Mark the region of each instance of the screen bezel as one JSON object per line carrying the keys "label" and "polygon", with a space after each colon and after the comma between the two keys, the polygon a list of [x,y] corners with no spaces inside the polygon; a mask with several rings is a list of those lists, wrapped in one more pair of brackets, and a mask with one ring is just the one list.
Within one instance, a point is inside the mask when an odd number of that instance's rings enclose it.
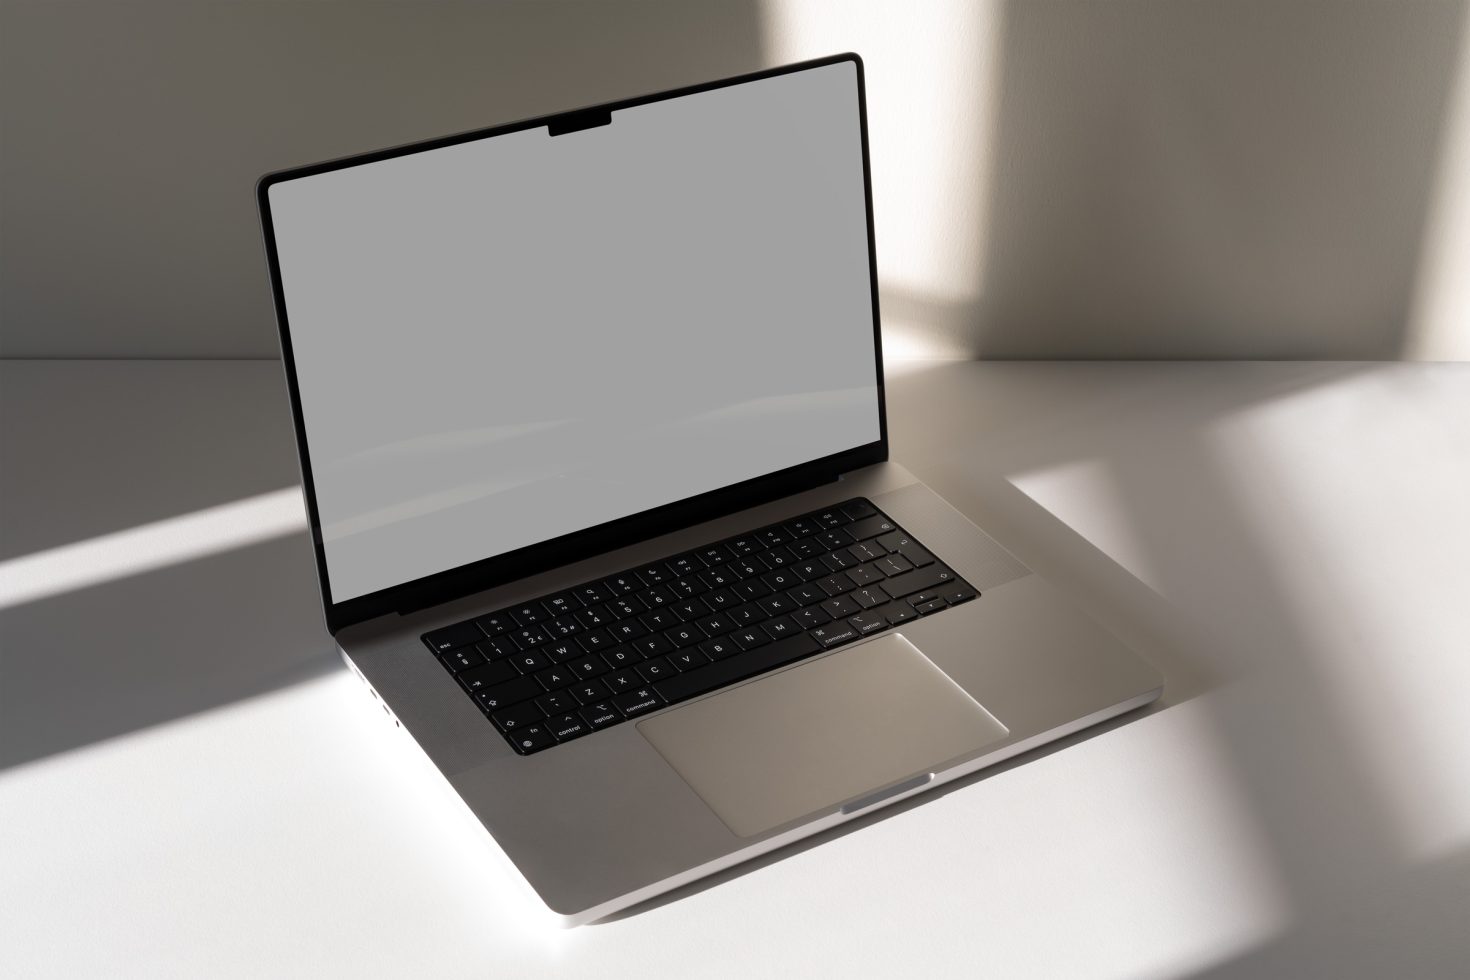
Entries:
{"label": "screen bezel", "polygon": [[[257,181],[256,195],[300,464],[303,489],[327,628],[332,635],[343,627],[388,614],[426,608],[566,564],[829,482],[844,472],[888,459],[888,443],[863,62],[851,52],[709,82],[548,115],[271,173]],[[269,192],[276,183],[545,126],[578,127],[605,114],[632,107],[842,63],[851,63],[855,69],[860,129],[879,428],[879,440],[627,516],[350,599],[333,601],[271,214]]]}

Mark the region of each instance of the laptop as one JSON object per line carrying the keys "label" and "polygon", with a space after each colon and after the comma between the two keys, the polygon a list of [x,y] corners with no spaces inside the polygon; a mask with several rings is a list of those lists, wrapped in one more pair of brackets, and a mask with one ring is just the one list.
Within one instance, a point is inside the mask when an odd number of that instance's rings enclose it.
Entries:
{"label": "laptop", "polygon": [[270,174],[258,183],[258,200],[327,629],[385,714],[433,765],[545,907],[563,926],[585,923],[1145,704],[1161,694],[1161,676],[901,465],[889,461],[862,62],[848,54]]}

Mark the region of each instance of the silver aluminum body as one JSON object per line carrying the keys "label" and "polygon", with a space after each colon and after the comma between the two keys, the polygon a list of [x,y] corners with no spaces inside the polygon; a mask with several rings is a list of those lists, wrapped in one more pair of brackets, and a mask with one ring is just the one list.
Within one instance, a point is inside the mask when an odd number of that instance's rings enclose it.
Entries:
{"label": "silver aluminum body", "polygon": [[[336,639],[346,657],[454,790],[562,925],[585,923],[1142,705],[1162,693],[1162,676],[898,464],[883,463],[848,474],[837,482],[407,616],[386,616],[339,631]],[[1006,735],[959,759],[935,760],[942,770],[915,773],[746,838],[733,833],[630,721],[534,755],[518,756],[420,641],[421,633],[857,496],[866,496],[983,593],[979,599],[903,625],[900,632],[1005,726]],[[838,658],[874,637],[818,655]],[[894,738],[905,738],[903,727],[885,718]]]}

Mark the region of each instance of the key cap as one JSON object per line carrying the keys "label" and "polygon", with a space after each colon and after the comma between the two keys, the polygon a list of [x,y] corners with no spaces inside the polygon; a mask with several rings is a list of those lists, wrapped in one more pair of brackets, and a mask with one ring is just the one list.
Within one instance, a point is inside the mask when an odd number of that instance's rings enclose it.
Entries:
{"label": "key cap", "polygon": [[610,624],[614,619],[606,606],[596,605],[579,610],[574,617],[587,628],[596,628]]}
{"label": "key cap", "polygon": [[825,553],[828,549],[816,540],[808,538],[796,541],[788,546],[789,550],[798,560],[812,558]]}
{"label": "key cap", "polygon": [[534,676],[544,689],[549,691],[564,687],[574,682],[576,678],[573,672],[567,667],[558,666],[537,672]]}
{"label": "key cap", "polygon": [[615,640],[621,643],[630,641],[646,634],[647,630],[639,623],[633,620],[616,623],[610,630]]}
{"label": "key cap", "polygon": [[454,673],[485,663],[486,658],[478,651],[475,646],[456,648],[442,655],[440,660]]}
{"label": "key cap", "polygon": [[645,584],[633,571],[607,578],[603,584],[613,596],[625,596],[644,588]]}
{"label": "key cap", "polygon": [[554,663],[560,664],[581,656],[583,652],[579,644],[572,641],[550,643],[541,649]]}
{"label": "key cap", "polygon": [[874,541],[865,541],[853,546],[848,549],[849,553],[863,562],[869,562],[887,557],[887,552]]}
{"label": "key cap", "polygon": [[823,648],[829,648],[856,639],[859,634],[857,630],[846,622],[836,622],[829,625],[816,628],[805,635],[809,636],[821,644]]}
{"label": "key cap", "polygon": [[783,594],[776,594],[759,600],[757,605],[769,615],[773,616],[793,612],[798,608],[797,604],[787,596]]}
{"label": "key cap", "polygon": [[760,574],[765,570],[762,564],[758,564],[748,559],[737,559],[726,566],[726,570],[737,573],[741,580],[749,579]]}
{"label": "key cap", "polygon": [[633,670],[621,670],[607,676],[603,680],[614,694],[626,691],[630,691],[642,686],[644,680]]}
{"label": "key cap", "polygon": [[538,627],[529,627],[512,631],[511,635],[524,651],[545,644],[549,639],[545,631]]}
{"label": "key cap", "polygon": [[951,606],[968,600],[977,596],[977,592],[967,584],[957,579],[950,585],[941,589],[941,595]]}
{"label": "key cap", "polygon": [[692,647],[679,651],[668,658],[677,671],[683,672],[701,667],[709,663],[711,659],[701,651],[699,647]]}
{"label": "key cap", "polygon": [[817,583],[829,597],[842,595],[852,590],[856,584],[846,574],[841,572],[820,580]]}
{"label": "key cap", "polygon": [[698,551],[697,553],[706,566],[712,566],[723,563],[729,560],[731,556],[730,552],[722,545],[715,545]]}
{"label": "key cap", "polygon": [[884,617],[873,611],[865,611],[849,618],[847,622],[858,631],[861,636],[882,629],[886,629],[889,625]]}
{"label": "key cap", "polygon": [[779,570],[768,573],[762,577],[762,581],[774,591],[783,591],[794,587],[802,581],[793,570]]}
{"label": "key cap", "polygon": [[677,648],[687,647],[702,641],[706,638],[702,631],[695,625],[691,623],[679,626],[665,632],[664,636]]}
{"label": "key cap", "polygon": [[926,615],[946,608],[947,604],[943,598],[936,597],[915,607],[916,612],[922,615]]}
{"label": "key cap", "polygon": [[619,620],[634,616],[639,613],[643,612],[646,608],[636,596],[623,596],[608,602],[605,607],[611,617]]}
{"label": "key cap", "polygon": [[700,579],[708,589],[715,589],[736,584],[740,577],[730,565],[722,565],[716,568],[708,569],[698,575]]}
{"label": "key cap", "polygon": [[822,529],[812,518],[803,517],[790,522],[785,525],[788,532],[795,538],[805,538],[815,534]]}
{"label": "key cap", "polygon": [[703,668],[658,683],[654,688],[670,702],[676,702],[811,655],[821,648],[809,634],[798,633],[782,640],[728,659],[721,660]]}
{"label": "key cap", "polygon": [[554,638],[564,638],[581,632],[585,627],[573,617],[567,616],[554,619],[547,624],[546,629],[549,635]]}
{"label": "key cap", "polygon": [[861,611],[863,607],[847,596],[840,596],[827,599],[820,606],[835,619],[843,619]]}
{"label": "key cap", "polygon": [[787,548],[778,548],[763,553],[759,556],[761,560],[769,569],[779,569],[791,564],[795,561],[795,557]]}
{"label": "key cap", "polygon": [[815,583],[806,583],[789,591],[788,596],[802,606],[811,605],[828,598],[828,593]]}
{"label": "key cap", "polygon": [[515,664],[516,668],[524,674],[529,674],[543,669],[551,665],[551,660],[545,653],[534,651],[524,651],[509,658],[508,662]]}
{"label": "key cap", "polygon": [[853,567],[859,564],[858,560],[844,549],[823,556],[821,560],[834,572]]}
{"label": "key cap", "polygon": [[706,641],[697,647],[711,660],[719,660],[740,652],[740,648],[727,636]]}
{"label": "key cap", "polygon": [[857,589],[850,593],[848,597],[855,601],[866,610],[882,605],[889,601],[889,597],[880,586],[875,585],[870,587]]}
{"label": "key cap", "polygon": [[755,604],[751,603],[734,608],[728,614],[736,628],[746,627],[761,622],[769,616]]}
{"label": "key cap", "polygon": [[672,610],[658,609],[649,612],[640,617],[640,622],[650,631],[661,631],[678,625],[679,619]]}
{"label": "key cap", "polygon": [[771,642],[769,636],[763,631],[757,627],[753,627],[737,631],[731,637],[732,641],[744,651],[748,651]]}
{"label": "key cap", "polygon": [[726,544],[734,555],[742,557],[749,556],[760,550],[761,546],[754,536],[742,536],[742,537],[730,540]]}
{"label": "key cap", "polygon": [[564,714],[576,707],[575,699],[569,694],[562,692],[553,692],[535,700],[535,705],[543,711],[547,716]]}
{"label": "key cap", "polygon": [[735,624],[725,615],[718,614],[698,620],[696,624],[705,636],[712,637],[726,634],[735,628]]}
{"label": "key cap", "polygon": [[682,600],[671,607],[679,618],[685,622],[703,617],[709,614],[711,610],[709,606],[698,598]]}
{"label": "key cap", "polygon": [[464,671],[457,678],[465,689],[472,693],[515,680],[518,676],[516,669],[507,661],[502,660],[490,663]]}
{"label": "key cap", "polygon": [[592,606],[605,602],[614,596],[599,583],[593,583],[572,590],[573,594],[586,606]]}
{"label": "key cap", "polygon": [[803,562],[792,567],[793,571],[804,581],[817,580],[829,576],[830,572],[824,564],[818,560]]}
{"label": "key cap", "polygon": [[562,592],[547,598],[541,602],[553,618],[566,616],[582,606],[582,602],[569,592]]}
{"label": "key cap", "polygon": [[493,637],[505,632],[514,627],[514,623],[506,612],[497,612],[478,618],[475,622],[486,635]]}
{"label": "key cap", "polygon": [[895,599],[903,598],[914,593],[943,586],[953,582],[956,577],[953,572],[944,566],[936,564],[926,568],[919,568],[901,575],[889,578],[883,584],[884,590]]}
{"label": "key cap", "polygon": [[586,704],[600,700],[608,696],[610,692],[607,686],[596,680],[579,682],[568,689],[580,704]]}
{"label": "key cap", "polygon": [[518,753],[528,755],[556,744],[555,738],[544,723],[527,726],[519,729],[509,739]]}
{"label": "key cap", "polygon": [[771,593],[771,589],[759,579],[752,579],[738,584],[733,591],[737,596],[745,600],[757,599]]}
{"label": "key cap", "polygon": [[475,646],[487,660],[493,660],[511,656],[519,652],[519,648],[510,635],[505,634],[483,641]]}
{"label": "key cap", "polygon": [[[643,687],[636,690],[614,697],[613,704],[627,716],[631,717],[652,711],[663,705],[664,699],[651,687]],[[687,676],[699,676],[699,672]]]}
{"label": "key cap", "polygon": [[692,577],[677,578],[665,585],[678,599],[690,597],[705,591],[702,580]]}
{"label": "key cap", "polygon": [[844,548],[855,543],[855,539],[843,530],[828,530],[820,533],[816,536],[815,540],[823,544],[830,550],[835,550]]}
{"label": "key cap", "polygon": [[583,681],[600,676],[608,672],[609,668],[602,660],[595,656],[589,655],[572,661],[567,665],[578,679]]}
{"label": "key cap", "polygon": [[915,566],[921,567],[935,561],[934,556],[902,531],[897,531],[878,537],[878,543],[884,547],[891,553],[897,552]]}
{"label": "key cap", "polygon": [[763,623],[761,627],[774,641],[796,633],[800,631],[792,617],[783,615]]}
{"label": "key cap", "polygon": [[605,630],[591,630],[578,637],[576,642],[588,653],[604,651],[617,645],[610,634]]}
{"label": "key cap", "polygon": [[790,535],[781,527],[771,527],[758,532],[754,536],[765,548],[771,549],[784,544],[791,540]]}
{"label": "key cap", "polygon": [[918,617],[916,613],[902,602],[895,602],[881,610],[887,622],[891,625],[898,625]]}
{"label": "key cap", "polygon": [[547,720],[546,724],[558,742],[565,742],[588,733],[592,728],[577,714],[567,713]]}
{"label": "key cap", "polygon": [[830,621],[832,617],[819,607],[811,606],[800,610],[791,617],[801,629],[809,629]]}
{"label": "key cap", "polygon": [[848,518],[838,510],[832,508],[813,515],[813,519],[823,528],[829,529],[840,527],[849,522]]}
{"label": "key cap", "polygon": [[537,604],[528,603],[510,610],[510,615],[513,621],[520,627],[528,627],[546,620],[550,616]]}
{"label": "key cap", "polygon": [[645,606],[651,610],[665,606],[672,602],[676,597],[667,584],[650,587],[636,596]]}
{"label": "key cap", "polygon": [[535,703],[529,701],[494,712],[490,715],[492,721],[504,732],[508,733],[513,729],[535,724],[541,722],[545,717]]}
{"label": "key cap", "polygon": [[614,650],[603,652],[602,657],[614,671],[633,667],[643,659],[641,652],[630,646],[626,646]]}
{"label": "key cap", "polygon": [[667,564],[676,577],[685,577],[695,574],[704,567],[702,560],[692,552],[672,559]]}
{"label": "key cap", "polygon": [[471,645],[485,638],[485,635],[474,622],[458,624],[433,631],[424,635],[424,639],[434,653],[444,653],[456,647]]}
{"label": "key cap", "polygon": [[858,586],[863,586],[882,581],[886,576],[871,564],[863,564],[848,570],[845,574]]}
{"label": "key cap", "polygon": [[676,648],[664,635],[651,634],[633,642],[630,646],[646,658],[654,657],[671,652]]}
{"label": "key cap", "polygon": [[849,535],[856,541],[862,541],[878,537],[880,535],[897,530],[896,525],[883,516],[875,515],[856,520],[842,528],[842,531]]}
{"label": "key cap", "polygon": [[616,723],[622,719],[622,715],[612,704],[610,700],[584,706],[579,713],[583,718],[594,730],[606,727]]}
{"label": "key cap", "polygon": [[650,683],[662,678],[672,676],[677,672],[671,662],[665,656],[647,661],[637,667],[637,671],[644,680]]}
{"label": "key cap", "polygon": [[876,508],[867,500],[859,498],[840,505],[839,509],[851,520],[857,521],[877,513]]}
{"label": "key cap", "polygon": [[649,586],[656,585],[666,581],[671,577],[663,563],[656,563],[635,569],[638,576]]}
{"label": "key cap", "polygon": [[702,599],[712,610],[717,612],[723,609],[727,609],[739,604],[741,600],[736,597],[734,593],[726,589],[718,589],[704,595]]}
{"label": "key cap", "polygon": [[486,688],[477,693],[476,697],[482,706],[491,711],[527,700],[543,693],[542,689],[533,677],[525,676],[505,683]]}
{"label": "key cap", "polygon": [[900,555],[891,555],[886,558],[877,559],[873,566],[887,576],[895,576],[911,570],[914,566]]}

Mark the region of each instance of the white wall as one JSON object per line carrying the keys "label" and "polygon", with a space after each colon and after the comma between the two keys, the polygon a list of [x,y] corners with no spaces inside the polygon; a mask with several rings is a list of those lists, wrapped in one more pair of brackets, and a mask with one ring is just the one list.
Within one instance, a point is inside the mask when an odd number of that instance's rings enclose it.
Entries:
{"label": "white wall", "polygon": [[889,348],[913,355],[1009,357],[1470,357],[1470,38],[1464,0],[754,0],[707,2],[280,3],[167,0],[0,3],[0,354],[8,356],[274,356],[275,344],[250,194],[254,177],[269,169],[841,50],[858,50],[868,62],[880,269]]}

